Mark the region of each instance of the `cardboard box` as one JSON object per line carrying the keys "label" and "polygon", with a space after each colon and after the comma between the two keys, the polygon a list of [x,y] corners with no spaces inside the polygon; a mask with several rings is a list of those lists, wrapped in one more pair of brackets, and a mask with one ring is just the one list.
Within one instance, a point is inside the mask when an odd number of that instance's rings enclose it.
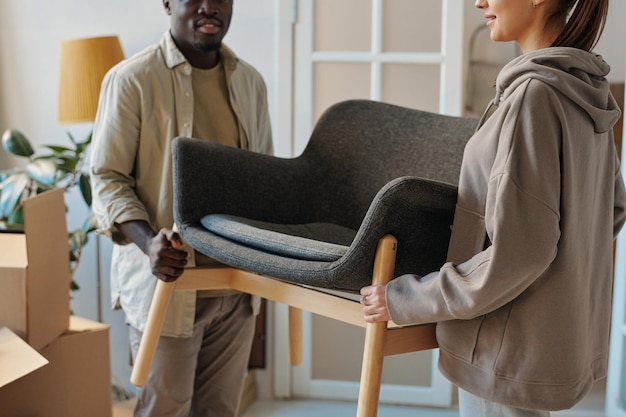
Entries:
{"label": "cardboard box", "polygon": [[0,372],[0,388],[48,364],[48,360],[27,344],[7,327],[4,327],[0,329],[0,368],[3,372]]}
{"label": "cardboard box", "polygon": [[0,389],[0,416],[9,417],[112,417],[110,356],[109,347],[109,326],[104,324],[73,316],[70,321],[70,329],[40,352],[50,363]]}
{"label": "cardboard box", "polygon": [[37,350],[42,348],[57,338],[68,329],[70,312],[69,286],[70,288],[69,248],[65,206],[63,189],[54,189],[23,201],[24,222],[24,232],[16,233],[0,233],[0,327],[6,326]]}

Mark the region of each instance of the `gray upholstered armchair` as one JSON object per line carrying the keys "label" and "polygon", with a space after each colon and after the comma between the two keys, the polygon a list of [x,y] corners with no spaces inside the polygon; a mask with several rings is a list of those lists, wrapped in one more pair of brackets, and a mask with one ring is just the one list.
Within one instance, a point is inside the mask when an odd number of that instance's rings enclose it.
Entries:
{"label": "gray upholstered armchair", "polygon": [[228,265],[292,282],[339,290],[356,291],[371,283],[372,270],[377,242],[386,234],[391,234],[399,241],[395,273],[427,273],[439,268],[445,260],[456,198],[456,188],[464,145],[475,129],[475,120],[448,117],[371,101],[347,101],[331,107],[319,120],[302,155],[293,159],[282,159],[256,154],[195,139],[179,138],[173,144],[175,178],[175,219],[185,241],[197,250]]}
{"label": "gray upholstered armchair", "polygon": [[[225,264],[228,268],[190,268],[175,284],[176,289],[232,288],[290,305],[290,320],[298,317],[296,312],[303,309],[367,328],[358,409],[358,416],[376,416],[383,356],[436,347],[435,325],[400,327],[390,323],[365,324],[360,304],[349,297],[340,297],[318,289],[340,290],[353,293],[370,283],[385,282],[402,273],[426,273],[439,268],[445,261],[456,198],[456,189],[464,146],[476,127],[477,120],[435,114],[373,101],[351,100],[334,105],[320,118],[302,155],[292,159],[276,158],[189,138],[177,138],[173,145],[175,220],[183,238],[194,249]],[[133,373],[132,381],[140,386],[147,374],[173,284],[159,281]],[[290,327],[296,336],[290,340],[297,347],[298,321]]]}

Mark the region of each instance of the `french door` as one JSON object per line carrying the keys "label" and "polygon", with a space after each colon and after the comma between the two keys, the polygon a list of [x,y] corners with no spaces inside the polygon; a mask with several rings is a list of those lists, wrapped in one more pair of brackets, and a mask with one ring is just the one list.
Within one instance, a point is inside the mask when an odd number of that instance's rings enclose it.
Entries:
{"label": "french door", "polygon": [[353,98],[370,99],[452,115],[461,115],[463,20],[464,1],[458,0],[294,0],[295,25],[294,80],[295,140],[294,153],[299,154],[305,146],[314,123],[324,110],[335,102]]}
{"label": "french door", "polygon": [[[280,155],[296,156],[303,151],[316,121],[326,108],[339,101],[356,98],[377,100],[444,114],[461,115],[462,109],[463,26],[464,0],[277,0],[279,27],[276,43],[279,50],[279,111],[281,115],[275,129]],[[353,400],[357,399],[364,329],[304,312],[303,364],[291,368],[286,363],[286,308],[276,305],[274,326],[277,340],[274,369],[275,375],[274,392],[280,396]],[[385,357],[380,402],[400,404],[446,406],[451,404],[452,386],[437,370],[437,350]],[[292,115],[288,120],[283,116],[287,111]]]}

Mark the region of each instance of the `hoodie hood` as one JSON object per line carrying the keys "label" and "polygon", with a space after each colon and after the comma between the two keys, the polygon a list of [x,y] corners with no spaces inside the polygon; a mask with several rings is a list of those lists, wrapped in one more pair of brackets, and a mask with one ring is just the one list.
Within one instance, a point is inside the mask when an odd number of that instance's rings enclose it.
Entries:
{"label": "hoodie hood", "polygon": [[496,95],[491,104],[497,106],[504,100],[520,85],[530,79],[539,80],[549,85],[567,97],[587,112],[594,123],[596,133],[602,133],[611,129],[620,117],[621,112],[609,89],[609,84],[606,77],[610,70],[610,66],[599,55],[575,48],[561,47],[552,47],[527,53],[520,56],[509,62],[500,72],[496,81]]}

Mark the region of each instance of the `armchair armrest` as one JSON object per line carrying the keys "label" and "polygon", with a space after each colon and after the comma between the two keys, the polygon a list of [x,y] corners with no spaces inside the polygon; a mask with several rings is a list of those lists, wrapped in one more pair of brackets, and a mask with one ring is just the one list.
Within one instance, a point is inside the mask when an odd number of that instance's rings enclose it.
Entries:
{"label": "armchair armrest", "polygon": [[391,181],[382,188],[373,200],[346,257],[353,256],[351,251],[368,250],[370,259],[375,251],[378,239],[387,234],[393,235],[398,242],[395,276],[407,273],[425,274],[439,269],[446,260],[457,196],[457,187],[453,185],[411,176],[405,176]]}
{"label": "armchair armrest", "polygon": [[186,224],[199,224],[201,218],[207,214],[216,213],[225,213],[264,221],[285,222],[299,222],[305,214],[300,206],[310,198],[305,193],[311,180],[307,173],[306,162],[299,159],[285,159],[225,146],[197,139],[180,137],[175,139],[172,146],[174,173],[174,201],[175,221],[180,226]]}

